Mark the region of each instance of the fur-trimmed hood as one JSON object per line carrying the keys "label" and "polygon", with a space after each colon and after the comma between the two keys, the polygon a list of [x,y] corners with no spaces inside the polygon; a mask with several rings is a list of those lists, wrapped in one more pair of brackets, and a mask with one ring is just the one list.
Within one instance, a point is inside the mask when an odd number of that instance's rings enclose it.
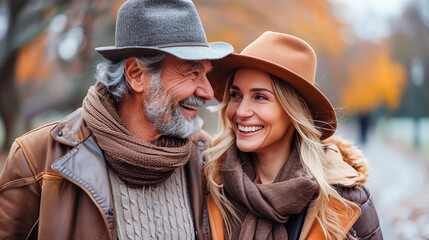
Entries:
{"label": "fur-trimmed hood", "polygon": [[326,151],[327,168],[326,171],[330,184],[337,184],[348,187],[359,186],[363,186],[368,181],[370,173],[368,164],[366,159],[361,152],[352,141],[342,139],[339,137],[334,136],[322,141],[329,146]]}

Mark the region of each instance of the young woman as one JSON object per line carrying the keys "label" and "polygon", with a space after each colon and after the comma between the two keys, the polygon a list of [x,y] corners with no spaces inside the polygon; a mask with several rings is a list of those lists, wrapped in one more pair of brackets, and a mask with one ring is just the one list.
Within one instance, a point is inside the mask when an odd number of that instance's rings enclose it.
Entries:
{"label": "young woman", "polygon": [[239,54],[234,54],[212,63],[214,68],[208,77],[215,91],[215,97],[221,102],[220,119],[220,134],[214,139],[212,148],[204,152],[206,163],[204,167],[209,192],[207,205],[213,239],[383,239],[377,214],[368,191],[363,185],[368,177],[366,161],[357,149],[350,143],[331,137],[336,130],[336,117],[334,109],[327,99],[314,85],[316,66],[316,56],[312,48],[304,41],[293,36],[272,32],[266,32],[248,46]]}

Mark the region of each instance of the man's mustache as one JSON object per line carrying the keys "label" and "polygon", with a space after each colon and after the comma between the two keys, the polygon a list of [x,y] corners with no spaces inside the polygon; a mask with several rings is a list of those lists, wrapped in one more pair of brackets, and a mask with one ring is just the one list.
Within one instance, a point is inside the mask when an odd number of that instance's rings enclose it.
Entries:
{"label": "man's mustache", "polygon": [[205,104],[206,102],[207,101],[203,98],[193,95],[181,101],[179,104],[181,104],[194,105],[199,107]]}

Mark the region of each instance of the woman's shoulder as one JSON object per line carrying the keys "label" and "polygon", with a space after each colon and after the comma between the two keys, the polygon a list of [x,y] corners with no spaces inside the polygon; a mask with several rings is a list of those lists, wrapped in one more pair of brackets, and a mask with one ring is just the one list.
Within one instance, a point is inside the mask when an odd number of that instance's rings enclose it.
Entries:
{"label": "woman's shoulder", "polygon": [[370,173],[368,163],[361,151],[357,148],[353,142],[337,137],[332,137],[323,141],[327,146],[325,153],[326,165],[325,172],[331,185],[337,185],[345,187],[353,187],[357,186],[361,187],[368,181]]}
{"label": "woman's shoulder", "polygon": [[373,200],[369,191],[365,186],[359,187],[360,186],[351,187],[335,186],[335,188],[340,195],[344,198],[358,205],[361,210],[361,215],[355,223],[349,233],[353,237],[359,237],[363,239],[372,239],[376,240],[383,239],[382,232],[378,216]]}
{"label": "woman's shoulder", "polygon": [[327,164],[326,172],[329,182],[343,198],[356,204],[361,210],[361,215],[349,233],[353,236],[358,236],[367,239],[383,239],[377,212],[375,207],[369,190],[364,185],[368,180],[370,175],[368,162],[361,152],[352,141],[345,140],[338,137],[331,137],[323,142],[328,146],[325,152]]}
{"label": "woman's shoulder", "polygon": [[361,186],[347,187],[339,185],[335,185],[334,188],[340,195],[342,197],[356,204],[360,207],[364,206],[364,205],[368,204],[368,201],[372,201],[371,195],[369,190],[365,186]]}

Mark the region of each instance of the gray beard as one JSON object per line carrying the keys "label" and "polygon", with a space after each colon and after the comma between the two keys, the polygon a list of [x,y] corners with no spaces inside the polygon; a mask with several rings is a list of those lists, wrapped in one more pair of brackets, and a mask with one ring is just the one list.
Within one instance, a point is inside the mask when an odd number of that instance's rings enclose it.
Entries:
{"label": "gray beard", "polygon": [[164,135],[181,138],[187,138],[193,135],[199,131],[198,117],[191,117],[187,120],[183,115],[180,105],[174,108],[174,100],[165,93],[160,81],[160,73],[158,74],[153,74],[150,83],[151,92],[145,95],[144,112],[153,125],[154,129],[160,132]]}

